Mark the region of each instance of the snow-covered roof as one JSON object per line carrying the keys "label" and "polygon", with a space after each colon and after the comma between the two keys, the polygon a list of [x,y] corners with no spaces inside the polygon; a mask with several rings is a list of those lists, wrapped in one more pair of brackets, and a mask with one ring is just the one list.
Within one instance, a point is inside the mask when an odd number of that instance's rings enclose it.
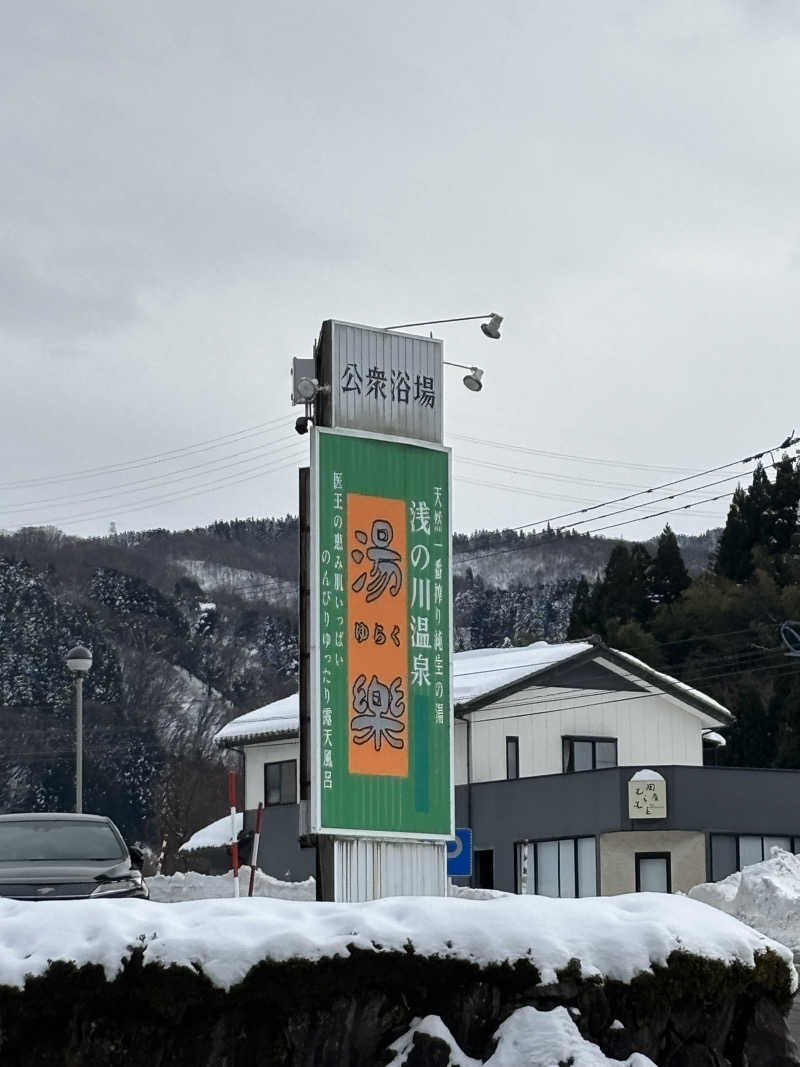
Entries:
{"label": "snow-covered roof", "polygon": [[299,729],[299,695],[296,693],[237,717],[229,722],[215,735],[216,743],[229,745],[255,738],[264,738],[276,735],[296,733]]}
{"label": "snow-covered roof", "polygon": [[[232,841],[231,830],[231,816],[227,815],[195,832],[177,851],[182,852],[191,852],[209,848],[217,848],[228,844]],[[236,835],[243,829],[243,813],[239,812],[235,814],[236,824]]]}
{"label": "snow-covered roof", "polygon": [[454,691],[453,698],[455,706],[468,704],[475,700],[591,650],[595,646],[586,642],[568,642],[555,644],[539,641],[527,646],[517,647],[481,649],[461,652],[454,655]]}
{"label": "snow-covered roof", "polygon": [[[731,720],[730,712],[711,698],[665,674],[656,671],[635,657],[585,641],[572,641],[555,644],[539,641],[526,646],[480,649],[460,652],[453,655],[453,705],[462,708],[505,688],[593,650],[611,652],[615,658],[626,663],[633,673],[642,674],[655,685],[662,684],[682,693],[695,702],[700,702],[716,719]],[[299,732],[299,697],[296,693],[233,719],[216,734],[216,743],[228,746]]]}
{"label": "snow-covered roof", "polygon": [[[584,642],[568,642],[554,645],[541,641],[527,646],[473,650],[456,653],[453,658],[454,666],[454,705],[463,705],[589,650],[594,646]],[[299,695],[296,693],[233,719],[218,732],[215,739],[218,744],[229,745],[299,731]]]}
{"label": "snow-covered roof", "polygon": [[703,731],[703,741],[708,743],[716,747],[726,747],[727,743],[726,739],[720,733],[713,731]]}
{"label": "snow-covered roof", "polygon": [[612,649],[614,657],[620,661],[626,661],[634,669],[635,673],[643,674],[658,684],[663,684],[686,695],[691,701],[698,702],[705,706],[714,717],[727,722],[732,719],[731,712],[706,694],[683,683],[671,676],[653,669],[649,665],[627,653]]}

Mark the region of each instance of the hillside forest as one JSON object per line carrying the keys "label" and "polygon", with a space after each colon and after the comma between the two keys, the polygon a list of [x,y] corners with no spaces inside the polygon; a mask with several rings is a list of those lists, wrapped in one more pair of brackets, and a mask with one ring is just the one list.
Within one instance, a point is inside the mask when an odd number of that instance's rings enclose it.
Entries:
{"label": "hillside forest", "polygon": [[[78,539],[51,528],[31,528],[0,536],[0,748],[5,772],[0,780],[0,810],[70,810],[74,801],[74,732],[71,685],[64,661],[68,649],[79,642],[92,648],[94,663],[85,686],[85,808],[109,813],[130,840],[155,847],[165,833],[169,840],[167,870],[175,867],[177,846],[199,827],[225,814],[225,770],[237,768],[236,755],[219,753],[212,736],[228,720],[296,690],[298,520],[289,517],[230,520],[187,531],[152,530]],[[755,766],[800,767],[800,668],[779,641],[780,622],[800,617],[800,474],[796,460],[784,456],[771,477],[759,466],[750,486],[736,489],[724,529],[696,537],[676,536],[668,526],[656,540],[641,544],[565,531],[483,531],[454,537],[454,648],[463,649],[594,635],[711,694],[732,710],[737,718],[718,761]]]}

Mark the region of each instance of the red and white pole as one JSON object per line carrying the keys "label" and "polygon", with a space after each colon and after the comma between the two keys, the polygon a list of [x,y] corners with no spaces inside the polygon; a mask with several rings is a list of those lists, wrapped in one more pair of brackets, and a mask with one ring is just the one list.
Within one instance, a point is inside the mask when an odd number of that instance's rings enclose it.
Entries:
{"label": "red and white pole", "polygon": [[239,880],[239,866],[238,841],[236,823],[236,776],[234,772],[229,772],[228,777],[228,788],[231,822],[231,853],[233,870],[234,888],[234,897],[239,897],[240,893]]}
{"label": "red and white pole", "polygon": [[166,833],[162,839],[161,848],[155,871],[156,876],[160,875],[168,841],[168,836]]}
{"label": "red and white pole", "polygon": [[258,856],[263,812],[263,803],[259,802],[256,815],[256,822],[254,838],[252,843],[251,864],[248,896],[252,897],[254,893],[255,872],[258,860]]}

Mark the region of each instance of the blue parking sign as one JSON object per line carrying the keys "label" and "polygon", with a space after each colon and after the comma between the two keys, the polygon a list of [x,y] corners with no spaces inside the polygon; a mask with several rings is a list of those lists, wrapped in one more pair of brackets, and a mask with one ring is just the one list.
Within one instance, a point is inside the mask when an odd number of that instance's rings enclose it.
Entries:
{"label": "blue parking sign", "polygon": [[472,830],[468,828],[456,828],[456,838],[447,842],[447,875],[453,877],[470,877],[472,873]]}

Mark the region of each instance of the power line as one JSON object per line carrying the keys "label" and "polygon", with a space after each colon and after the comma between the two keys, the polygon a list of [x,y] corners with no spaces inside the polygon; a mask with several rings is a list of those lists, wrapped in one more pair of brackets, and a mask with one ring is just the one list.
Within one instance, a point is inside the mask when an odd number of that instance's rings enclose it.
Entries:
{"label": "power line", "polygon": [[[625,502],[638,496],[647,495],[691,480],[695,480],[731,467],[750,462],[761,457],[772,450],[766,449],[745,459],[733,461],[698,473],[689,477],[681,478],[620,497],[596,504],[578,511],[562,514],[548,519],[522,525],[513,528],[519,530],[529,528],[533,526],[545,524],[570,515],[581,514]],[[711,487],[722,482],[734,480],[743,476],[753,474],[754,470],[743,472],[715,482],[707,483],[692,490],[684,491],[689,493]],[[649,502],[656,503],[662,500],[671,499],[686,494],[682,492]],[[789,445],[796,443],[798,438],[787,439]],[[765,469],[772,469],[778,465],[774,462]],[[622,511],[611,513],[616,515]],[[609,516],[598,516],[604,518]],[[579,525],[579,522],[572,525]]]}
{"label": "power line", "polygon": [[532,448],[511,443],[494,441],[456,433],[447,435],[454,439],[500,449],[543,457],[631,470],[642,470],[691,474],[692,470],[688,468],[642,464],[624,461],[582,456]]}
{"label": "power line", "polygon": [[59,475],[28,479],[5,483],[0,483],[0,489],[11,489],[55,482],[70,481],[86,477],[93,477],[105,473],[114,473],[124,470],[166,461],[170,458],[189,453],[210,450],[234,439],[257,435],[282,423],[288,424],[285,414],[277,418],[224,435],[174,449],[112,464],[70,472]]}
{"label": "power line", "polygon": [[[683,681],[670,675],[666,675],[674,685],[695,688],[689,685],[689,681],[700,683],[744,673],[758,673],[763,670],[776,668],[786,665],[782,662],[776,664],[762,663],[779,653],[772,652],[758,655],[747,665],[736,671],[726,671],[721,674],[714,667],[722,668],[730,657],[721,657],[718,661],[712,658],[698,666],[705,672],[692,677],[690,680]],[[549,695],[528,696],[515,701],[504,700],[502,708],[525,708],[545,704],[561,704],[574,699],[579,694],[600,696],[607,696],[609,691],[597,688],[593,691],[580,686],[565,688],[545,684],[544,688],[559,688],[559,696]],[[599,703],[614,703],[618,698],[613,696]],[[530,678],[531,685],[537,684],[537,675]],[[655,680],[649,684],[658,686],[659,682]],[[651,668],[658,674],[665,673]],[[644,692],[638,695],[654,695]],[[468,703],[470,698],[460,703]]]}
{"label": "power line", "polygon": [[556,474],[508,464],[488,461],[454,452],[454,459],[457,464],[462,463],[483,467],[489,469],[503,471],[517,474],[521,473],[529,476],[589,486],[600,486],[608,488],[627,489],[631,488],[644,490],[648,487],[633,485],[629,483],[608,481],[571,475]]}
{"label": "power line", "polygon": [[[579,503],[590,503],[581,499],[560,494],[556,494],[536,489],[525,488],[518,486],[510,486],[500,483],[468,478],[456,475],[454,480],[461,483],[503,490],[509,492],[542,498],[561,500]],[[705,512],[695,512],[696,515],[717,520],[721,517],[715,513]],[[646,507],[650,502],[635,505],[638,507]],[[564,514],[569,515],[581,513],[573,511]],[[580,523],[574,523],[570,528],[580,525]],[[583,520],[586,522],[594,520]],[[606,506],[602,504],[597,506]]]}
{"label": "power line", "polygon": [[[105,487],[88,493],[70,494],[13,505],[2,510],[0,514],[7,514],[14,511],[22,511],[46,504],[58,503],[66,500],[78,502],[112,498],[116,495],[125,495],[132,492],[141,492],[157,487],[204,476],[206,474],[241,466],[262,457],[252,455],[252,453],[277,453],[287,448],[296,447],[296,441],[290,441],[276,448],[271,440],[232,454],[179,469],[168,474],[153,476],[128,483]],[[246,455],[251,458],[235,460],[235,457]],[[199,472],[187,475],[182,472]],[[225,463],[226,459],[234,462]],[[274,440],[281,441],[280,437]]]}
{"label": "power line", "polygon": [[[747,457],[716,466],[686,477],[684,477],[623,496],[592,505],[584,508],[528,523],[523,524],[510,528],[519,531],[548,524],[560,519],[593,511],[632,499],[638,496],[647,495],[678,484],[682,484],[723,470],[761,458],[767,453],[788,447],[796,443],[800,439],[791,434],[781,444],[766,448]],[[720,482],[712,482],[685,492],[689,493],[711,487]],[[622,509],[597,518],[605,518],[629,509]],[[741,473],[720,481],[732,480],[742,477]],[[681,494],[672,494],[662,499],[671,499]],[[778,465],[773,462],[769,467],[774,467]],[[581,523],[572,523],[573,527]],[[707,501],[696,501],[702,503]]]}
{"label": "power line", "polygon": [[[63,525],[67,526],[94,518],[103,518],[116,511],[123,514],[148,508],[160,503],[171,503],[204,493],[217,485],[232,486],[260,477],[266,474],[289,469],[285,461],[276,466],[268,464],[242,477],[232,479],[226,478],[208,483],[200,488],[162,497],[158,497],[120,508],[112,504],[102,510],[78,515],[60,516],[34,522],[24,523],[14,528],[17,530],[30,526]],[[299,460],[305,457],[305,449],[294,457],[287,457],[287,461]]]}
{"label": "power line", "polygon": [[[542,537],[529,544],[509,546],[469,556],[461,556],[458,562],[463,564],[490,557],[511,552],[521,552],[537,548],[542,545],[560,543],[564,540],[557,535],[574,528],[568,524],[548,531],[553,537]],[[716,496],[680,506],[645,515],[580,532],[577,536],[584,536],[588,537],[606,530],[613,529],[683,511],[689,510],[698,505],[714,502],[728,498],[729,493],[724,493]],[[609,517],[612,513],[607,516],[598,516],[598,519]],[[524,527],[515,527],[516,531]]]}
{"label": "power line", "polygon": [[[460,671],[454,675],[454,680],[482,675],[539,668],[544,669],[561,664],[568,665],[573,657],[558,656],[551,659],[540,659],[525,663],[516,663],[490,668],[482,668],[471,671]],[[775,654],[781,650],[779,646],[771,650],[756,650],[759,655]],[[599,647],[597,654],[603,656],[605,648]],[[566,642],[570,644],[578,644],[583,643],[579,640],[574,642]],[[717,662],[717,657],[711,657],[711,662]],[[663,673],[654,668],[648,668],[659,673]],[[719,660],[728,658],[727,654]],[[655,640],[653,644],[660,645]],[[608,652],[614,652],[610,648]]]}
{"label": "power line", "polygon": [[[613,697],[609,699],[592,701],[587,703],[570,705],[568,711],[577,710],[613,704],[616,705],[624,703],[630,700],[641,700],[664,695],[662,691],[656,692],[644,692],[625,697]],[[785,666],[785,664],[779,664],[768,667],[756,668],[749,671],[737,671],[724,673],[704,680],[720,680],[746,673],[756,674],[778,669]],[[510,715],[491,715],[490,722],[496,722],[511,719],[517,719],[521,717],[521,712]],[[552,714],[562,709],[555,708],[529,712],[529,716],[547,714]],[[800,670],[794,668],[776,677],[795,676],[800,675]],[[527,706],[527,702],[521,702],[516,705],[504,704],[504,707],[518,706],[523,707]],[[688,679],[687,681],[681,684],[688,684]]]}
{"label": "power line", "polygon": [[[539,660],[529,663],[515,664],[493,668],[486,668],[473,671],[459,671],[453,678],[460,679],[480,675],[522,670],[529,668],[546,667],[555,666],[562,663],[568,667],[572,657],[558,657],[552,660]],[[695,663],[695,667],[709,666],[722,663],[728,660],[748,656],[756,658],[764,658],[772,655],[783,654],[781,645],[771,649],[754,649],[750,651],[744,650],[737,652],[703,657]],[[604,655],[607,649],[599,646],[597,653],[598,657]],[[662,674],[667,673],[646,664],[649,669]],[[609,654],[614,652],[614,648],[608,648]],[[654,641],[655,646],[659,646],[659,642]]]}
{"label": "power line", "polygon": [[[579,520],[570,524],[571,530],[588,522],[596,521],[635,510],[655,504],[683,497],[687,495],[695,495],[706,489],[745,477],[753,475],[757,468],[732,475],[688,489],[664,496],[651,499],[597,516],[592,519]],[[596,510],[643,495],[642,493],[634,493],[627,496],[600,503],[596,503],[589,507],[576,512],[570,512],[562,514],[532,525],[544,525],[557,519]],[[773,469],[779,464],[774,463],[766,465],[765,470]],[[695,506],[703,501],[696,501],[690,506]],[[653,490],[645,490],[645,494],[649,494]]]}

